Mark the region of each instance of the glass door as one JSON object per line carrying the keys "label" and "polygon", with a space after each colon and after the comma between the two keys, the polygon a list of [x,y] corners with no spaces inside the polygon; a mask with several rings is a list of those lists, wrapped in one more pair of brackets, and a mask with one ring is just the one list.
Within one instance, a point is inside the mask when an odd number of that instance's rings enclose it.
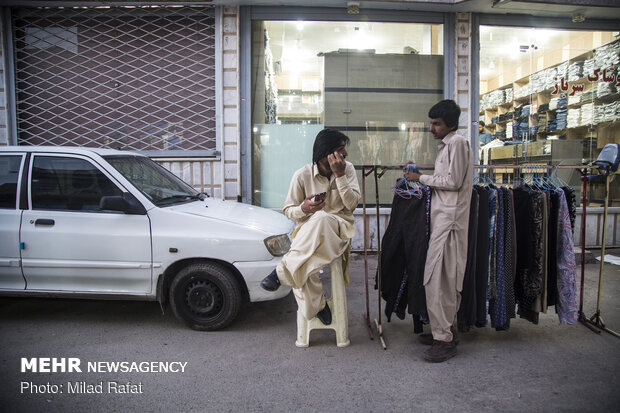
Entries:
{"label": "glass door", "polygon": [[[364,165],[402,166],[410,160],[420,164],[433,164],[437,146],[428,130],[428,109],[443,97],[443,24],[365,22],[287,21],[252,21],[251,97],[252,101],[252,203],[265,207],[282,208],[293,172],[312,161],[312,147],[316,134],[325,127],[337,129],[351,138],[348,160],[359,169]],[[392,195],[389,184],[403,173],[394,169],[381,179],[380,204],[391,205]],[[367,185],[367,202],[375,204],[374,186]]]}

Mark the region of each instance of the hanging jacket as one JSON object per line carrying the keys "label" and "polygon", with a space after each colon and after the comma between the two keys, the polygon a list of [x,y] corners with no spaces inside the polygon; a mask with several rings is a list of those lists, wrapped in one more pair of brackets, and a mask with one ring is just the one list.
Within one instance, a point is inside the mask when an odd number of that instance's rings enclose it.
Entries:
{"label": "hanging jacket", "polygon": [[393,200],[389,223],[382,239],[381,262],[381,296],[386,302],[384,311],[389,323],[392,313],[396,313],[397,317],[404,319],[407,307],[409,313],[414,315],[414,320],[427,316],[425,293],[423,284],[424,272],[429,235],[430,200],[431,192],[428,187],[422,186],[423,194],[421,199],[414,197],[407,199],[395,194]]}

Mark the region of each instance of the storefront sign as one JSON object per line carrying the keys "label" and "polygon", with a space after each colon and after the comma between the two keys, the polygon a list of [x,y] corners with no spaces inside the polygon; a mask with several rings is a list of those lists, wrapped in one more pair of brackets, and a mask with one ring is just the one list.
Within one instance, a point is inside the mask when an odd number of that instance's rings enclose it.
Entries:
{"label": "storefront sign", "polygon": [[[603,69],[602,74],[602,78],[600,77],[602,69],[598,68],[594,70],[593,74],[588,74],[587,78],[589,82],[597,82],[601,81],[610,83],[615,82],[616,87],[620,87],[620,73],[615,74],[617,68],[607,69]],[[550,94],[555,95],[562,93],[566,93],[570,90],[569,96],[573,96],[577,92],[583,92],[585,85],[582,83],[575,83],[569,86],[569,85],[565,77],[562,77],[559,82],[554,85],[554,89]]]}

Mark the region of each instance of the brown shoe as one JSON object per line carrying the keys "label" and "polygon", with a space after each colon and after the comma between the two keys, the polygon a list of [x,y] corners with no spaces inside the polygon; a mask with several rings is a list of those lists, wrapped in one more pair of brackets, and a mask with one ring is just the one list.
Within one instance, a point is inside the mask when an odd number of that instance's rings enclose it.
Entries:
{"label": "brown shoe", "polygon": [[[434,341],[432,334],[433,333],[423,333],[418,336],[418,338],[419,342],[424,345],[432,345]],[[452,326],[451,331],[453,336],[452,341],[455,345],[459,344],[459,341],[458,336],[456,331]]]}
{"label": "brown shoe", "polygon": [[430,362],[443,362],[456,355],[457,353],[457,349],[456,345],[452,342],[447,342],[435,340],[429,349],[425,351],[424,355],[424,359]]}
{"label": "brown shoe", "polygon": [[426,345],[432,345],[434,340],[432,334],[433,333],[423,333],[419,335],[418,334],[418,339],[421,344]]}

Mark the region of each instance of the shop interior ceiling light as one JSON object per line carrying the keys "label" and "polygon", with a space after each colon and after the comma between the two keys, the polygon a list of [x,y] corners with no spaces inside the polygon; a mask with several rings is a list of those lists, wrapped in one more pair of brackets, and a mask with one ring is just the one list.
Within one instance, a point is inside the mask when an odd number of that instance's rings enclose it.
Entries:
{"label": "shop interior ceiling light", "polygon": [[585,21],[586,20],[585,13],[582,11],[577,11],[572,14],[572,22],[575,23],[580,23]]}
{"label": "shop interior ceiling light", "polygon": [[349,1],[351,2],[347,2],[347,13],[350,14],[359,14],[359,7],[360,3],[359,2]]}

